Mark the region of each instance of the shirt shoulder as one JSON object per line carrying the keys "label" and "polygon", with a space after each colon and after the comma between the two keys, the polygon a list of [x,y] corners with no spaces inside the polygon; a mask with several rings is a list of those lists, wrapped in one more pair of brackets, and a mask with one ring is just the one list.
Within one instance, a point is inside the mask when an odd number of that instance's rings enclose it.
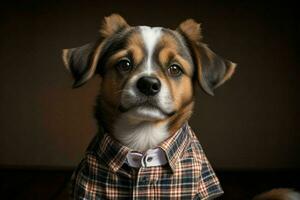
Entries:
{"label": "shirt shoulder", "polygon": [[97,150],[99,143],[99,138],[96,136],[91,142],[88,147],[85,153],[84,157],[74,171],[71,178],[71,186],[70,191],[71,195],[70,195],[72,199],[93,199],[101,193],[101,187],[98,186],[100,181],[104,181],[100,177],[96,175],[102,172],[106,172],[108,171],[105,165],[100,165],[101,155],[100,156],[97,154]]}
{"label": "shirt shoulder", "polygon": [[221,186],[219,181],[208,159],[207,158],[205,153],[196,135],[192,129],[188,126],[188,130],[190,139],[190,143],[187,147],[186,151],[189,155],[193,157],[194,163],[194,165],[198,166],[199,172],[198,188],[198,192],[197,196],[201,199],[213,199],[223,194],[224,193]]}

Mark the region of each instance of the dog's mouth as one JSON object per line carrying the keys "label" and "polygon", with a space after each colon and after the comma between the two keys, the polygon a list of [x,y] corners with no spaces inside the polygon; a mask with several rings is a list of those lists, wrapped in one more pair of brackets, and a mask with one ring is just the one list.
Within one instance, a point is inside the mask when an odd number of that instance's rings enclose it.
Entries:
{"label": "dog's mouth", "polygon": [[149,115],[154,112],[158,115],[166,117],[170,117],[174,115],[177,112],[175,111],[168,112],[164,110],[155,104],[147,101],[142,103],[137,104],[127,107],[125,107],[121,105],[119,106],[119,110],[121,113],[125,113],[131,111],[135,111],[138,113],[145,115],[149,114]]}

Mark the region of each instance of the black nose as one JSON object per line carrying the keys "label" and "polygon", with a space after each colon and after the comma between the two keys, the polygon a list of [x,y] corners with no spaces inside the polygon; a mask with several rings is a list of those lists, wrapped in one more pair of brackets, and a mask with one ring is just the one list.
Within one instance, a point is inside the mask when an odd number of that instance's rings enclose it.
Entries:
{"label": "black nose", "polygon": [[161,85],[160,81],[157,78],[149,76],[144,76],[146,77],[141,77],[137,82],[137,87],[139,91],[147,96],[153,96],[157,94],[160,91]]}

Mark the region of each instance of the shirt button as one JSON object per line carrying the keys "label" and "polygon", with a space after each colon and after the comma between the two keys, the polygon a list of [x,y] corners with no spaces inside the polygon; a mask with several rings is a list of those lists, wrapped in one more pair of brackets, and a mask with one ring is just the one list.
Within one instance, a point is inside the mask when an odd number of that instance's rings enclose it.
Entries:
{"label": "shirt button", "polygon": [[148,157],[146,160],[148,161],[146,162],[150,162],[154,159],[152,157]]}

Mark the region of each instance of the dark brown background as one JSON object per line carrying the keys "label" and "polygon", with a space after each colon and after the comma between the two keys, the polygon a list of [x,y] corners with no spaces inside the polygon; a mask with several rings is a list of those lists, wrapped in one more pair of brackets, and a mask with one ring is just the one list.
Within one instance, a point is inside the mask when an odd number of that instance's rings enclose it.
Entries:
{"label": "dark brown background", "polygon": [[300,168],[300,160],[299,81],[298,47],[299,43],[299,25],[296,13],[297,6],[290,1],[268,3],[261,1],[228,1],[224,3],[217,1],[103,1],[26,1],[18,3],[1,3],[0,62],[0,114],[0,166],[55,167],[73,167],[78,163],[89,141],[96,131],[96,124],[92,116],[92,110],[100,79],[95,78],[83,87],[75,90],[71,90],[71,78],[63,66],[60,53],[62,48],[79,46],[97,38],[97,32],[102,18],[114,12],[121,13],[131,25],[142,25],[163,26],[175,28],[182,21],[187,18],[193,18],[202,23],[204,39],[216,53],[238,63],[238,69],[232,79],[216,91],[215,97],[206,96],[199,89],[195,113],[191,121],[191,125],[197,133],[209,159],[216,169],[241,169]]}

